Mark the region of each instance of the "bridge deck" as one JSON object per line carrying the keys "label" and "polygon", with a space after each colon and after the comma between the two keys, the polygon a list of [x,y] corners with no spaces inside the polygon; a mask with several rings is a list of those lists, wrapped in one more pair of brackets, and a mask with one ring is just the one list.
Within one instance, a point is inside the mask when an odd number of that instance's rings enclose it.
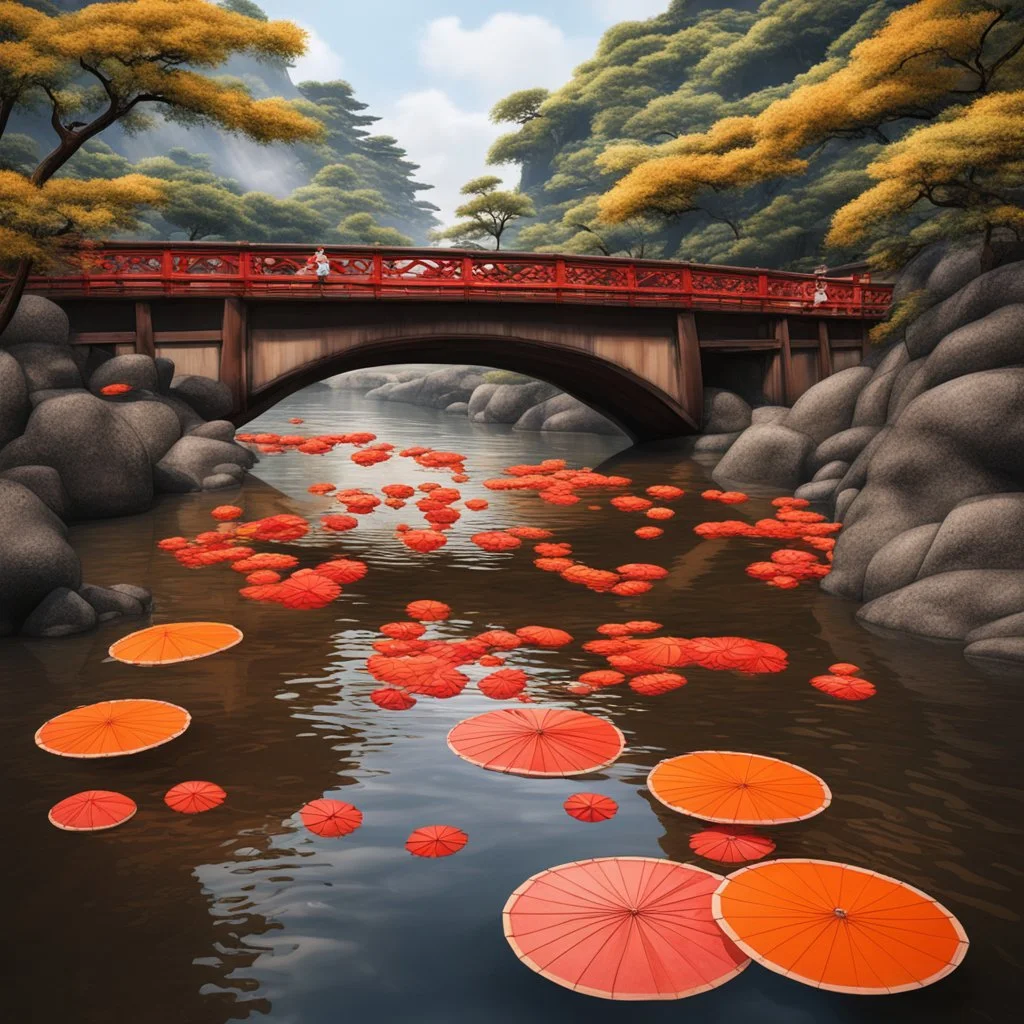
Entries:
{"label": "bridge deck", "polygon": [[815,275],[685,263],[547,254],[439,249],[328,248],[331,272],[324,282],[316,278],[307,265],[311,247],[259,245],[244,243],[108,243],[82,252],[74,273],[32,277],[27,290],[57,298],[69,298],[247,297],[276,300],[359,299],[563,303],[767,313],[876,320],[884,317],[891,303],[892,287],[858,277],[825,280],[827,301],[814,306]]}

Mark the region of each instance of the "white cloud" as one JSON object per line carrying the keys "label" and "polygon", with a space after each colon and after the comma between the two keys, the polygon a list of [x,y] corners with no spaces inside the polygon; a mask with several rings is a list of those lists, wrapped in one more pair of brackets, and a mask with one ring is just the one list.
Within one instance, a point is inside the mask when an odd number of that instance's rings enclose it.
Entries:
{"label": "white cloud", "polygon": [[305,54],[297,60],[289,75],[295,83],[308,80],[323,81],[333,81],[341,76],[343,65],[342,58],[316,30],[307,24],[297,21],[296,23],[308,33],[307,48]]}
{"label": "white cloud", "polygon": [[596,6],[598,15],[604,22],[613,23],[623,21],[631,21],[644,20],[667,11],[669,4],[669,0],[598,0]]}
{"label": "white cloud", "polygon": [[[458,191],[469,178],[485,173],[501,175],[501,171],[486,165],[485,156],[490,145],[505,129],[489,122],[486,112],[469,111],[459,107],[441,89],[433,88],[402,95],[395,103],[393,110],[374,127],[379,133],[393,135],[407,151],[410,158],[422,167],[416,175],[419,180],[433,184],[435,188],[419,195],[441,208],[440,218],[446,225],[454,220],[454,209],[462,201]],[[518,174],[513,170],[512,176],[506,175],[506,183],[513,187]]]}
{"label": "white cloud", "polygon": [[492,15],[478,29],[464,28],[460,17],[448,16],[430,21],[420,45],[420,62],[425,69],[439,76],[468,81],[476,85],[478,98],[489,103],[511,91],[536,86],[557,87],[568,79],[574,66],[588,56],[594,41],[568,38],[557,25],[542,16],[503,12]]}

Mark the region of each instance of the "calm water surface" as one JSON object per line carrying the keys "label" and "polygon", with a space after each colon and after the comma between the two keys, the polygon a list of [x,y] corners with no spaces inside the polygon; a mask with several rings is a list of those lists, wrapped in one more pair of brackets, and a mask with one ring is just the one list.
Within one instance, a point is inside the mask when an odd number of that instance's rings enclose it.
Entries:
{"label": "calm water surface", "polygon": [[[155,671],[106,661],[106,647],[130,628],[115,622],[76,639],[3,643],[0,712],[6,896],[2,923],[5,1020],[43,1024],[212,1024],[244,1018],[286,1024],[610,1021],[775,1024],[1002,1020],[1021,967],[1021,678],[971,669],[956,647],[875,636],[856,626],[853,607],[806,586],[784,593],[745,578],[742,567],[773,550],[770,541],[700,541],[691,526],[705,518],[760,517],[769,513],[768,496],[728,510],[698,499],[708,470],[668,450],[626,449],[608,437],[521,434],[407,406],[371,402],[336,392],[307,390],[257,420],[256,429],[324,433],[368,428],[399,447],[420,443],[464,452],[473,478],[462,493],[491,499],[488,512],[467,513],[440,554],[413,556],[391,535],[396,522],[418,522],[415,509],[378,511],[346,535],[289,546],[306,564],[343,554],[365,559],[372,571],[329,608],[303,613],[238,598],[239,576],[223,566],[190,572],[154,546],[158,538],[210,528],[209,509],[228,500],[242,503],[249,518],[287,511],[315,517],[332,503],[306,493],[314,480],[369,487],[444,478],[401,458],[366,470],[351,464],[346,448],[325,457],[265,457],[242,491],[168,498],[145,516],[78,527],[71,531],[90,583],[142,582],[157,595],[153,622],[210,618],[234,622],[247,634],[244,643],[221,656]],[[647,771],[662,757],[704,748],[749,750],[792,760],[825,777],[835,794],[830,809],[808,822],[773,829],[778,856],[839,859],[897,876],[933,894],[961,917],[973,944],[955,974],[925,991],[880,1000],[818,992],[753,965],[725,987],[681,1002],[624,1004],[575,995],[522,967],[503,938],[500,913],[506,898],[525,878],[549,866],[591,856],[644,855],[696,862],[687,838],[702,826],[651,801],[644,786]],[[454,609],[437,636],[466,636],[487,628],[553,624],[587,640],[599,622],[652,617],[680,635],[744,634],[779,644],[791,653],[787,672],[757,678],[687,669],[688,687],[648,699],[620,686],[575,699],[563,684],[604,662],[579,648],[514,652],[507,663],[527,669],[538,701],[605,714],[627,735],[627,751],[611,769],[573,780],[523,779],[484,771],[456,758],[444,741],[457,720],[500,705],[469,689],[452,701],[421,700],[409,713],[383,713],[367,699],[375,684],[362,667],[379,624],[402,618],[407,601],[440,598]],[[555,508],[528,495],[486,492],[481,482],[508,464],[556,457],[634,477],[637,489],[661,481],[689,489],[661,540],[635,539],[636,518],[608,508]],[[127,695],[168,699],[190,708],[194,724],[180,740],[134,758],[74,762],[35,748],[32,733],[45,719],[77,704]],[[549,527],[592,566],[654,560],[672,569],[669,578],[638,599],[591,593],[533,568],[528,553],[485,554],[468,542],[470,531],[525,524]],[[119,789],[138,801],[139,814],[121,829],[89,835],[62,833],[46,823],[54,802],[86,787]],[[344,840],[322,840],[301,828],[295,811],[321,794],[349,800],[365,812],[364,827]],[[823,696],[806,682],[835,660],[854,661],[880,689],[877,698],[852,705]],[[469,832],[470,844],[455,857],[431,862],[409,856],[402,844],[413,827],[448,822]],[[229,791],[225,806],[199,817],[172,814],[161,802],[166,788],[192,778],[215,780]],[[585,825],[566,816],[561,801],[580,789],[606,793],[621,805],[613,821]]]}

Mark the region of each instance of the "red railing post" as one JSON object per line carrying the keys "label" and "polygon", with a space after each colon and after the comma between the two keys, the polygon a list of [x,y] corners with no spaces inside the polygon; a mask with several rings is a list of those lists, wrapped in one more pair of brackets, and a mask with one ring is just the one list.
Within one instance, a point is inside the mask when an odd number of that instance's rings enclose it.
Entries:
{"label": "red railing post", "polygon": [[172,287],[173,265],[172,251],[166,248],[161,252],[161,278],[162,290],[166,293],[170,293]]}
{"label": "red railing post", "polygon": [[853,277],[853,307],[863,315],[863,290],[860,277],[856,273]]}
{"label": "red railing post", "polygon": [[567,284],[566,259],[560,255],[555,262],[555,283],[556,301],[561,301],[563,295],[563,291]]}
{"label": "red railing post", "polygon": [[474,282],[473,267],[473,258],[467,255],[463,255],[461,263],[461,274],[463,281],[463,285],[464,297],[468,299],[470,296],[470,290]]}
{"label": "red railing post", "polygon": [[247,294],[250,290],[250,283],[252,254],[247,242],[241,243],[241,250],[239,260],[239,276],[241,280],[241,291],[243,295]]}
{"label": "red railing post", "polygon": [[689,305],[692,306],[694,294],[692,273],[692,269],[687,265],[682,268],[681,276],[682,282],[682,298],[689,299]]}
{"label": "red railing post", "polygon": [[383,279],[383,258],[380,252],[374,252],[372,258],[372,269],[371,280],[375,298],[380,298],[382,293]]}

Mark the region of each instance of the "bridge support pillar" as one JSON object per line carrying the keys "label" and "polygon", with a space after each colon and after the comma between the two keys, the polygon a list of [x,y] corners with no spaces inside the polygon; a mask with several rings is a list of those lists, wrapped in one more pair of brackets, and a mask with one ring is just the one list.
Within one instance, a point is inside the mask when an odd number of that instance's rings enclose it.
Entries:
{"label": "bridge support pillar", "polygon": [[775,336],[779,346],[779,357],[781,369],[782,385],[782,404],[789,405],[796,399],[796,383],[794,378],[790,336],[788,318],[782,317],[776,322]]}
{"label": "bridge support pillar", "polygon": [[225,298],[222,321],[222,334],[219,369],[219,379],[231,390],[236,413],[243,412],[247,405],[248,390],[247,386],[248,330],[246,305],[240,298]]}
{"label": "bridge support pillar", "polygon": [[155,357],[155,343],[150,302],[135,302],[135,353]]}
{"label": "bridge support pillar", "polygon": [[690,310],[677,315],[677,331],[678,365],[681,405],[684,411],[691,419],[698,430],[703,420],[703,380],[700,347],[694,313]]}
{"label": "bridge support pillar", "polygon": [[818,375],[820,381],[833,374],[833,366],[829,334],[827,321],[821,319],[818,323]]}

